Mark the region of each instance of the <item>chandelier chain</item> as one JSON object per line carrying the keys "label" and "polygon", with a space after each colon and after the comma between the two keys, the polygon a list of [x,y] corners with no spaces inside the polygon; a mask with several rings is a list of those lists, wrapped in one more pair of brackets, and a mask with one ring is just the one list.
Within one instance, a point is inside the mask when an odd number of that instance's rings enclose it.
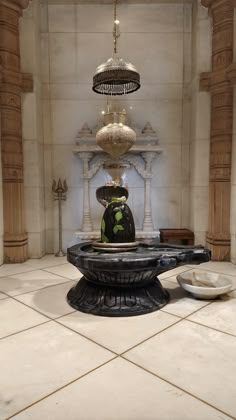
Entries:
{"label": "chandelier chain", "polygon": [[117,0],[114,0],[114,29],[113,33],[114,47],[114,52],[116,55],[117,51],[117,40],[120,36],[119,29],[119,22],[117,20]]}

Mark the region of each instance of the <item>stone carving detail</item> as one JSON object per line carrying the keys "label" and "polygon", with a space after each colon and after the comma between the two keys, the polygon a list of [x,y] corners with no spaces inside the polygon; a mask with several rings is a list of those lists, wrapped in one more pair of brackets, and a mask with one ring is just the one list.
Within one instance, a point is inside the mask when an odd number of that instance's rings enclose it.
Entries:
{"label": "stone carving detail", "polygon": [[[137,172],[144,180],[144,203],[145,201],[144,212],[143,228],[140,233],[140,237],[145,238],[149,238],[157,236],[158,232],[154,232],[151,208],[151,191],[152,169],[152,162],[162,150],[158,144],[157,135],[148,122],[142,130],[135,127],[137,138],[135,145],[126,154],[121,157],[120,163],[128,163],[135,168]],[[97,128],[92,131],[86,122],[78,133],[77,144],[73,151],[83,162],[83,186],[84,190],[83,211],[82,230],[76,234],[82,239],[91,239],[99,236],[100,233],[93,230],[91,215],[90,202],[89,195],[90,181],[96,174],[103,164],[111,161],[111,159],[96,143],[95,137]],[[96,155],[96,161],[93,160]]]}
{"label": "stone carving detail", "polygon": [[209,221],[207,239],[208,246],[212,252],[212,258],[215,260],[228,260],[230,256],[230,216],[231,164],[232,133],[233,115],[233,88],[229,78],[234,79],[236,73],[233,64],[233,55],[234,5],[232,0],[201,0],[202,5],[209,8],[213,21],[212,58],[212,71],[208,73],[202,73],[200,79],[200,89],[210,92],[212,98],[211,105],[211,129],[210,152],[210,175],[209,198]]}
{"label": "stone carving detail", "polygon": [[23,158],[22,141],[22,136],[21,93],[32,89],[32,77],[21,74],[20,69],[19,32],[19,18],[22,13],[22,9],[28,6],[30,0],[0,0],[0,15],[1,19],[0,32],[0,60],[1,64],[0,69],[0,94],[1,100],[0,104],[1,116],[1,150],[3,181],[3,199],[4,221],[4,256],[5,262],[24,262],[27,258],[27,234],[25,233],[24,214]]}

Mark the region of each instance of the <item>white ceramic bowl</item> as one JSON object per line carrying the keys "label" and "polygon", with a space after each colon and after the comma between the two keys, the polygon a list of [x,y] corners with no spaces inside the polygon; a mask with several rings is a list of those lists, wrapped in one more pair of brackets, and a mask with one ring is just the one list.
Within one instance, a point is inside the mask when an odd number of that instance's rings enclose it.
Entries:
{"label": "white ceramic bowl", "polygon": [[[194,271],[185,272],[177,276],[177,280],[180,286],[184,289],[189,292],[195,297],[201,299],[214,299],[221,295],[226,293],[230,291],[232,287],[232,281],[220,274],[202,271],[192,270]],[[192,283],[197,281],[198,285],[193,285]],[[204,284],[201,287],[200,284],[202,283]],[[210,286],[205,286],[209,283]]]}

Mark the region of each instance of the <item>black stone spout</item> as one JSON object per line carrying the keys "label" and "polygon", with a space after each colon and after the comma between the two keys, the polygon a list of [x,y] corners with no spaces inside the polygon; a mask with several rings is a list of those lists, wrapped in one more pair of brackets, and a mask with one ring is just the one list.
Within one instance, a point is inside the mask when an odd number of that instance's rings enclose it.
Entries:
{"label": "black stone spout", "polygon": [[100,252],[93,249],[92,245],[89,241],[88,243],[81,243],[68,249],[67,254],[67,260],[80,270],[83,276],[76,286],[69,291],[67,298],[70,305],[74,308],[80,311],[97,315],[106,316],[126,316],[139,315],[155,311],[161,308],[167,304],[169,300],[169,296],[166,290],[162,286],[157,276],[164,272],[185,264],[198,264],[209,261],[210,257],[210,251],[203,247],[195,247],[181,246],[166,244],[139,244],[138,248],[134,251],[112,253]]}

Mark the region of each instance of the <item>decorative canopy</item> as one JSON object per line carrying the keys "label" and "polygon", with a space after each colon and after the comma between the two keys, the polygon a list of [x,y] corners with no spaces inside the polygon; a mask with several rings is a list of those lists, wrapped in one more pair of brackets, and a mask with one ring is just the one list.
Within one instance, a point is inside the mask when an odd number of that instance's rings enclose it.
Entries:
{"label": "decorative canopy", "polygon": [[119,26],[119,22],[116,17],[116,10],[117,0],[114,0],[114,28],[113,32],[114,48],[114,52],[113,56],[109,58],[106,62],[99,65],[93,78],[93,91],[100,94],[109,95],[121,95],[131,93],[139,89],[140,87],[140,76],[138,72],[134,66],[130,63],[119,57],[117,53],[117,40],[120,36]]}

